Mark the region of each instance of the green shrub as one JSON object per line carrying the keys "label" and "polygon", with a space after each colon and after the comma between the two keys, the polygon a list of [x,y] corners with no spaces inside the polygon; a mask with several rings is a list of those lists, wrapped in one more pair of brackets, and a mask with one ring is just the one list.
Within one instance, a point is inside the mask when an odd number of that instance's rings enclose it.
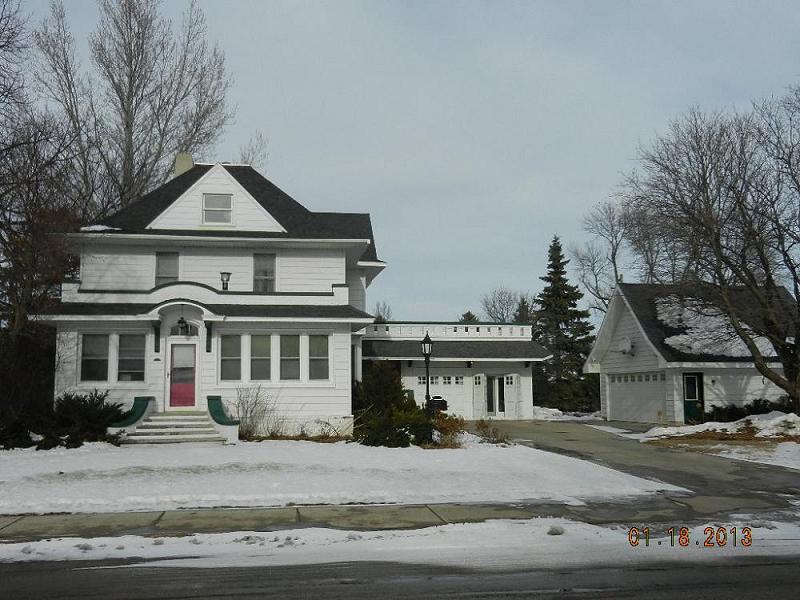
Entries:
{"label": "green shrub", "polygon": [[[36,445],[37,449],[49,449],[60,446],[71,448],[78,447],[87,442],[104,441],[119,444],[119,435],[108,435],[107,429],[111,424],[124,418],[126,414],[119,405],[107,401],[108,392],[94,391],[88,394],[65,393],[46,409],[27,413],[13,413],[8,410],[0,421],[0,447],[7,449]],[[31,433],[42,438],[38,442],[34,442]]]}
{"label": "green shrub", "polygon": [[0,412],[0,449],[24,448],[36,445],[30,434],[30,429],[26,420],[22,413],[10,409],[6,409]]}
{"label": "green shrub", "polygon": [[403,390],[399,373],[391,364],[384,362],[375,362],[366,370],[362,382],[356,385],[354,391],[354,439],[360,443],[371,446],[406,447],[412,444],[418,445],[431,443],[433,431],[432,416],[417,405]]}
{"label": "green shrub", "polygon": [[729,422],[739,420],[748,416],[753,415],[766,414],[773,411],[780,411],[788,413],[793,412],[793,404],[787,395],[775,401],[771,401],[763,398],[759,398],[750,403],[746,404],[742,406],[730,404],[721,405],[713,405],[704,415],[704,419],[707,423],[711,421],[718,422]]}

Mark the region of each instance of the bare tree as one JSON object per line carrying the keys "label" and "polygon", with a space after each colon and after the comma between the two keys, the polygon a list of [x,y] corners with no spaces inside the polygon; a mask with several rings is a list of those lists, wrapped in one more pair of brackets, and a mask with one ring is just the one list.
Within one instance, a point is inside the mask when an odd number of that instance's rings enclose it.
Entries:
{"label": "bare tree", "polygon": [[377,301],[373,310],[375,318],[375,323],[386,323],[392,319],[392,310],[390,305],[385,301]]}
{"label": "bare tree", "polygon": [[621,275],[622,262],[628,228],[625,210],[619,202],[608,200],[595,205],[583,219],[583,230],[593,238],[579,246],[570,247],[570,254],[574,262],[579,282],[588,296],[591,309],[600,312],[606,311],[615,286]]}
{"label": "bare tree", "polygon": [[512,321],[514,314],[519,302],[520,294],[504,286],[499,286],[482,296],[481,301],[481,307],[488,321],[503,323],[508,323]]}
{"label": "bare tree", "polygon": [[4,134],[6,149],[0,155],[0,313],[12,332],[18,333],[27,325],[29,312],[36,312],[53,300],[69,265],[68,252],[65,238],[51,234],[73,230],[76,224],[74,206],[62,189],[70,164],[71,137],[51,116],[23,113]]}
{"label": "bare tree", "polygon": [[248,164],[261,171],[265,169],[269,158],[268,147],[268,138],[262,131],[258,130],[248,141],[248,142],[240,147],[239,152],[239,162],[243,164]]}
{"label": "bare tree", "polygon": [[206,42],[206,21],[203,13],[193,1],[184,14],[180,28],[176,31],[170,21],[159,15],[159,0],[98,0],[100,19],[96,30],[89,38],[93,73],[84,75],[75,56],[74,39],[67,27],[63,3],[54,0],[49,17],[35,34],[35,41],[43,60],[38,76],[42,88],[65,116],[76,139],[76,175],[74,182],[76,196],[93,199],[93,212],[102,215],[128,203],[164,181],[170,173],[174,156],[180,151],[200,153],[214,145],[231,117],[225,98],[230,84],[222,51]]}
{"label": "bare tree", "polygon": [[25,30],[25,22],[21,14],[19,3],[12,0],[0,0],[0,118],[5,119],[12,117],[15,108],[23,102],[22,94],[24,83],[24,78],[22,68],[26,57],[27,43],[27,36]]}
{"label": "bare tree", "polygon": [[[699,284],[696,288],[725,314],[732,329],[747,347],[759,372],[790,395],[800,412],[800,346],[794,340],[800,326],[800,222],[797,217],[800,206],[800,100],[800,92],[795,90],[785,99],[762,104],[753,114],[702,113],[696,110],[672,123],[668,132],[640,151],[641,168],[625,182],[626,202],[645,211],[660,224],[656,234],[664,245],[671,245],[679,262]],[[777,369],[768,358],[774,349],[783,369]],[[770,349],[759,344],[759,337],[768,340]]]}

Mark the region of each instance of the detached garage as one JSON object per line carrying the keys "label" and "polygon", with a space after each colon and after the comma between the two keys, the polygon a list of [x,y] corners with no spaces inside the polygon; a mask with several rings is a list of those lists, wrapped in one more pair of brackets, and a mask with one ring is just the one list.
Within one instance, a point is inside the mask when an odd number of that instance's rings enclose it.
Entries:
{"label": "detached garage", "polygon": [[[600,374],[601,412],[605,419],[662,424],[699,423],[711,406],[733,404],[741,406],[762,398],[773,401],[784,395],[782,390],[764,378],[755,368],[746,346],[732,331],[726,316],[683,286],[619,283],[615,291],[591,353],[584,367],[584,372]],[[764,354],[772,357],[772,367],[778,369],[780,364],[767,340],[757,340]],[[748,302],[743,295],[737,302]]]}

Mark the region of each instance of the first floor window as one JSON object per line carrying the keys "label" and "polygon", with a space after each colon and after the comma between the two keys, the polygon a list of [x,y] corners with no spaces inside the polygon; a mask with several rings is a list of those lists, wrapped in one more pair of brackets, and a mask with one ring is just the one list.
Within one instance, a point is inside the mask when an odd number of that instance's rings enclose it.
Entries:
{"label": "first floor window", "polygon": [[221,367],[220,380],[237,381],[241,379],[241,337],[238,335],[224,335],[220,337],[221,343]]}
{"label": "first floor window", "polygon": [[432,385],[438,385],[439,381],[439,376],[431,376],[430,379],[431,380],[430,383]]}
{"label": "first floor window", "polygon": [[417,381],[418,379],[418,385],[425,385],[426,383],[426,377],[424,376],[418,376]]}
{"label": "first floor window", "polygon": [[474,377],[474,384],[477,385],[481,385],[481,376],[477,375],[475,376]]}
{"label": "first floor window", "polygon": [[250,362],[251,366],[250,375],[251,380],[271,380],[271,335],[251,335],[251,353]]}
{"label": "first floor window", "polygon": [[326,335],[309,335],[309,380],[327,380],[330,378],[329,369],[329,337]]}
{"label": "first floor window", "polygon": [[300,335],[280,335],[280,380],[300,380]]}
{"label": "first floor window", "polygon": [[513,385],[513,375],[508,375],[510,376],[506,376],[505,381],[506,385],[509,386]]}
{"label": "first floor window", "polygon": [[109,334],[82,334],[81,370],[80,377],[81,381],[108,381],[108,373]]}
{"label": "first floor window", "polygon": [[464,381],[464,380],[463,376],[455,376],[455,385],[463,385]]}
{"label": "first floor window", "polygon": [[118,381],[144,381],[146,336],[143,334],[119,334],[118,362]]}
{"label": "first floor window", "polygon": [[452,377],[450,376],[443,376],[443,385],[451,385],[452,381]]}

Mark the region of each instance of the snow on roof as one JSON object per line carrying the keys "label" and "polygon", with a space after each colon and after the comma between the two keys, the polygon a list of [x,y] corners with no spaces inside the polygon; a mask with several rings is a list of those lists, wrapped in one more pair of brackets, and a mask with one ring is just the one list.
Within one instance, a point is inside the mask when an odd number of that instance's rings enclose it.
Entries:
{"label": "snow on roof", "polygon": [[[655,299],[658,320],[672,329],[681,330],[685,333],[665,337],[664,343],[674,349],[687,354],[722,356],[747,359],[753,358],[744,342],[736,333],[726,315],[718,308],[697,298],[671,295]],[[753,334],[755,342],[760,352],[765,356],[772,356],[775,352],[773,346],[766,338]]]}
{"label": "snow on roof", "polygon": [[95,232],[116,231],[120,231],[120,228],[112,227],[104,225],[91,225],[89,226],[85,226],[80,228],[80,232]]}

